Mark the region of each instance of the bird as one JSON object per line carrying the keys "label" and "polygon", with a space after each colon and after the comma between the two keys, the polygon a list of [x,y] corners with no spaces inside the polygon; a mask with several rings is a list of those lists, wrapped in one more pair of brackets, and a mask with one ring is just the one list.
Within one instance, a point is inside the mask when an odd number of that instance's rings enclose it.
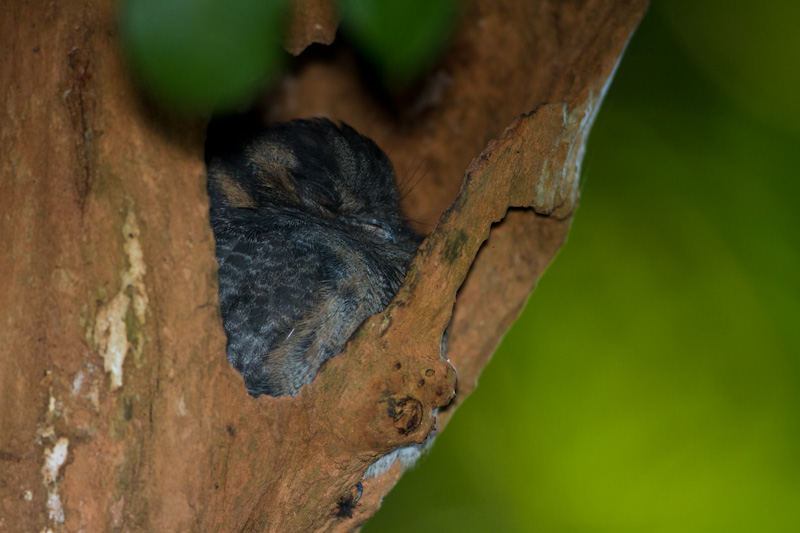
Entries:
{"label": "bird", "polygon": [[302,386],[311,383],[323,362],[340,353],[351,336],[368,317],[383,310],[394,297],[421,242],[402,211],[393,167],[387,155],[371,140],[347,125],[322,118],[294,120],[254,129],[245,128],[233,134],[209,132],[206,144],[207,185],[210,202],[210,219],[219,267],[219,296],[223,325],[227,338],[226,357],[242,377],[251,396],[296,395]]}

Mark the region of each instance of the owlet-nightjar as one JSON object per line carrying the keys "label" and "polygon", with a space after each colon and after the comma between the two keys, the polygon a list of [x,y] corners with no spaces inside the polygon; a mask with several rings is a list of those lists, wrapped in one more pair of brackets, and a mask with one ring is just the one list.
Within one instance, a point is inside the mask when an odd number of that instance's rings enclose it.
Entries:
{"label": "owlet-nightjar", "polygon": [[208,140],[206,151],[211,222],[216,242],[222,316],[227,339],[227,358],[243,376],[250,395],[295,395],[303,385],[311,382],[324,361],[338,354],[366,317],[383,310],[395,295],[421,240],[408,224],[399,207],[399,197],[391,162],[375,143],[348,126],[321,118],[276,124],[240,140]]}

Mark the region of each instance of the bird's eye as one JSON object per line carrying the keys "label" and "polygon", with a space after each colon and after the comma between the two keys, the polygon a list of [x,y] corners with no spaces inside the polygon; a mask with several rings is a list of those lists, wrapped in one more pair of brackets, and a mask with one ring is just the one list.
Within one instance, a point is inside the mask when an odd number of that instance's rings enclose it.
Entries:
{"label": "bird's eye", "polygon": [[379,221],[372,219],[360,219],[356,222],[361,228],[370,233],[391,242],[396,242],[396,235],[392,228],[388,223]]}

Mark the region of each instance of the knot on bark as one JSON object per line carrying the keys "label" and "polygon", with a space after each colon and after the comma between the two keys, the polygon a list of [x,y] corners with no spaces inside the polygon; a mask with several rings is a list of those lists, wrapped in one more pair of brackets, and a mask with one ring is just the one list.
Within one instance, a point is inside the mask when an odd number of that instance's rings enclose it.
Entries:
{"label": "knot on bark", "polygon": [[392,419],[394,426],[399,434],[406,435],[415,431],[421,425],[423,410],[422,403],[418,400],[409,396],[398,398],[390,394],[386,400],[386,412],[389,418]]}

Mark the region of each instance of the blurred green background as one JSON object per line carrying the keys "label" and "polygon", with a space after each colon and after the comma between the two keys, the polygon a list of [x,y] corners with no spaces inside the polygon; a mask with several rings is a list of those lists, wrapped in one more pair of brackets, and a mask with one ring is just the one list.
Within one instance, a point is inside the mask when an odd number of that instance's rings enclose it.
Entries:
{"label": "blurred green background", "polygon": [[[117,0],[117,14],[124,52],[128,65],[140,86],[152,100],[173,111],[188,115],[241,112],[283,72],[289,59],[281,44],[289,19],[291,0]],[[367,60],[382,83],[395,89],[407,87],[436,62],[457,22],[461,0],[336,0],[341,22],[338,32],[346,36]],[[305,7],[312,11],[319,8],[312,2]]]}
{"label": "blurred green background", "polygon": [[386,497],[382,509],[365,527],[364,532],[599,531],[800,531],[800,172],[800,39],[796,36],[799,2],[691,1],[655,1],[629,46],[592,133],[584,166],[582,201],[567,242],[482,376],[477,390],[459,409],[426,458]]}

